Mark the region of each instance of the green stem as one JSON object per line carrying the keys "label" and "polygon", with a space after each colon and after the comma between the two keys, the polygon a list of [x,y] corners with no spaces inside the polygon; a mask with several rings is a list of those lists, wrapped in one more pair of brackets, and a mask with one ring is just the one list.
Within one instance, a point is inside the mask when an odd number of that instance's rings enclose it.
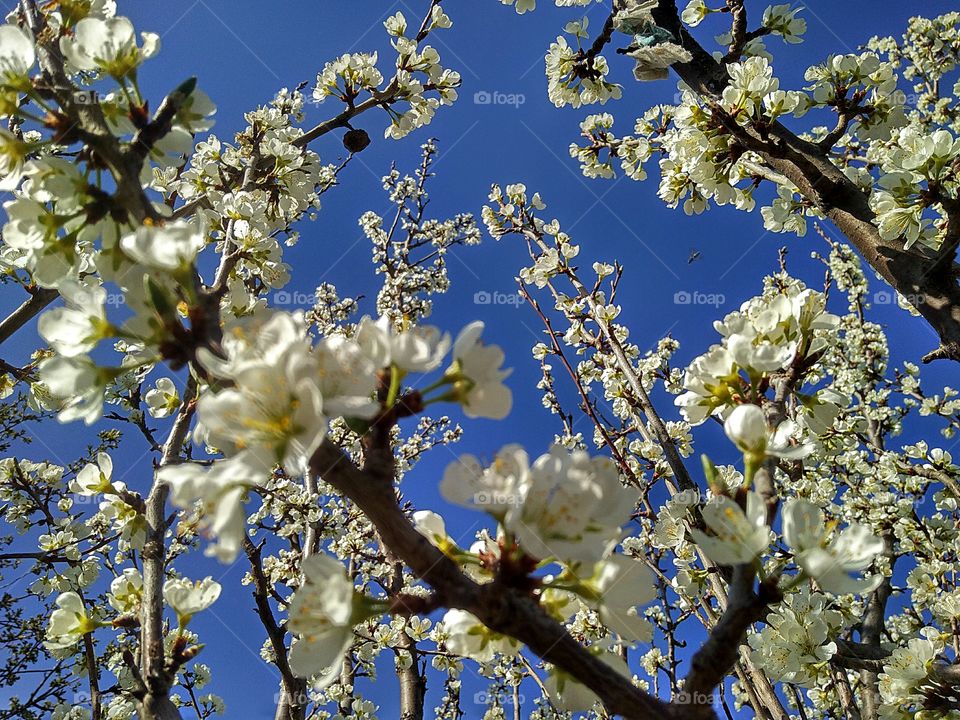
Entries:
{"label": "green stem", "polygon": [[458,376],[445,373],[442,377],[433,383],[421,389],[421,394],[424,395],[434,390],[449,384],[456,382],[459,378]]}
{"label": "green stem", "polygon": [[395,404],[401,388],[402,372],[396,365],[392,365],[390,375],[390,383],[387,396],[386,405],[388,408],[392,408]]}
{"label": "green stem", "polygon": [[456,392],[451,390],[442,394],[429,399],[424,399],[422,403],[424,407],[440,402],[459,402],[459,397]]}

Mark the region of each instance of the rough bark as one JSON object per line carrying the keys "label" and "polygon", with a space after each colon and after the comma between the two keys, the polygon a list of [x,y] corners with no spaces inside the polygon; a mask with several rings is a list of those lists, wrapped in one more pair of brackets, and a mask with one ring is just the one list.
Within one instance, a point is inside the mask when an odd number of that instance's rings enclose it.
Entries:
{"label": "rough bark", "polygon": [[[143,570],[143,596],[141,612],[140,673],[143,679],[145,694],[141,702],[140,717],[144,720],[173,720],[182,717],[168,696],[177,670],[167,665],[164,649],[163,614],[163,587],[166,565],[165,535],[167,530],[166,505],[169,489],[164,483],[155,482],[146,500],[146,513],[147,535],[142,552]],[[191,377],[184,392],[183,402],[164,446],[160,465],[165,466],[179,462],[182,445],[188,433],[194,410],[194,402],[197,390],[196,381]]]}
{"label": "rough bark", "polygon": [[[960,287],[955,259],[956,237],[960,232],[960,213],[954,213],[949,222],[948,235],[940,254],[916,247],[904,251],[902,239],[884,240],[873,223],[875,215],[869,206],[868,197],[831,162],[825,148],[802,139],[778,122],[762,128],[742,127],[731,121],[726,127],[746,149],[756,152],[770,168],[790,180],[805,198],[830,220],[872,267],[924,317],[940,338],[940,347],[925,356],[924,360],[947,358],[960,361]],[[707,102],[717,101],[728,81],[726,66],[713,58],[691,35],[680,20],[675,0],[661,0],[652,13],[658,25],[672,32],[692,55],[691,62],[674,64],[673,68],[679,77]]]}
{"label": "rough bark", "polygon": [[392,483],[392,469],[383,467],[383,453],[369,458],[365,468],[360,470],[331,442],[325,441],[311,459],[311,469],[353,502],[372,522],[384,543],[419,577],[431,585],[444,606],[466,610],[477,616],[485,625],[496,632],[517,638],[542,658],[574,676],[597,694],[609,712],[631,719],[648,720],[678,717],[697,718],[714,718],[712,708],[683,706],[678,709],[640,690],[588,652],[566,630],[543,611],[535,599],[497,583],[478,585],[462,573],[459,567],[415,529],[398,505]]}

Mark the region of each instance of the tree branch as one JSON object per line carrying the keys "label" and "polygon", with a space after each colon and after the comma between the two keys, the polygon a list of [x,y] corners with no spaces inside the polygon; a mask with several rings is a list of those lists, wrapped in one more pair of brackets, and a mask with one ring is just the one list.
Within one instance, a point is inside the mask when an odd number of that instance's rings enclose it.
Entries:
{"label": "tree branch", "polygon": [[[643,692],[592,655],[541,609],[535,600],[497,582],[479,585],[463,574],[458,566],[417,531],[398,505],[393,487],[393,474],[357,469],[343,451],[326,439],[311,458],[311,469],[350,500],[370,519],[384,543],[420,577],[435,589],[443,605],[471,612],[493,631],[517,638],[542,658],[575,677],[596,693],[610,712],[637,719],[673,718],[669,705]],[[711,709],[707,713],[701,717],[714,717]]]}
{"label": "tree branch", "polygon": [[269,601],[269,582],[263,571],[261,555],[261,548],[253,544],[249,537],[243,539],[243,549],[250,562],[254,588],[253,595],[255,601],[257,614],[265,628],[276,658],[275,663],[281,675],[283,689],[288,699],[288,717],[293,720],[295,708],[299,707],[301,711],[299,714],[302,718],[302,704],[299,697],[302,692],[301,684],[290,668],[285,640],[286,633],[277,622]]}
{"label": "tree branch", "polygon": [[[145,720],[180,720],[180,714],[169,698],[169,691],[174,679],[166,667],[164,650],[162,589],[164,581],[166,560],[165,537],[167,526],[165,507],[169,489],[166,484],[155,481],[146,500],[145,518],[147,526],[146,538],[142,552],[143,568],[143,597],[141,613],[141,665],[146,693],[141,704],[141,717]],[[182,446],[187,436],[195,408],[197,381],[191,375],[184,392],[183,401],[163,448],[160,467],[179,462]]]}
{"label": "tree branch", "polygon": [[[940,339],[940,348],[924,359],[948,358],[960,361],[960,288],[952,263],[939,262],[936,255],[918,250],[905,251],[903,239],[883,240],[873,222],[876,217],[869,205],[868,197],[831,162],[822,148],[797,136],[777,121],[765,127],[763,135],[751,127],[742,128],[731,120],[725,126],[739,141],[762,157],[773,169],[790,180],[804,197],[831,220],[882,278],[909,301],[936,331]],[[729,80],[725,66],[714,59],[689,33],[679,18],[675,0],[661,0],[652,13],[658,25],[672,32],[692,55],[691,62],[674,64],[673,68],[680,78],[706,101],[714,105],[719,118],[723,111],[715,104]]]}
{"label": "tree branch", "polygon": [[0,323],[0,345],[4,342],[23,326],[36,316],[59,296],[59,292],[55,289],[37,288],[28,299]]}

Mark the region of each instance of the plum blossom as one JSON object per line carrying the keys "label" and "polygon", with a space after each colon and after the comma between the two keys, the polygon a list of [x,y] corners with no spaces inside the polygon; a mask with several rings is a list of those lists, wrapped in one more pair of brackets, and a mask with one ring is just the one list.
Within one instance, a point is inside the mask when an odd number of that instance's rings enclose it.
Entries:
{"label": "plum blossom", "polygon": [[736,407],[728,416],[724,422],[724,428],[728,437],[745,455],[749,455],[755,461],[761,461],[766,455],[788,459],[800,459],[809,455],[813,448],[809,445],[790,445],[790,439],[797,427],[793,421],[783,421],[773,434],[769,431],[763,411],[757,405],[745,404]]}
{"label": "plum blossom", "polygon": [[170,378],[164,377],[157,380],[155,387],[145,393],[144,400],[151,416],[158,419],[170,416],[182,404],[176,387]]}
{"label": "plum blossom", "polygon": [[216,557],[223,563],[233,562],[240,550],[246,531],[246,516],[244,505],[248,488],[262,479],[266,471],[256,471],[257,461],[249,461],[242,453],[237,456],[216,462],[209,468],[190,463],[161,467],[156,474],[156,481],[167,483],[171,489],[171,500],[174,505],[186,509],[191,508],[195,502],[200,501],[200,528],[206,531],[216,539],[216,543],[208,547],[205,554]]}
{"label": "plum blossom", "polygon": [[596,565],[594,575],[584,584],[594,596],[593,604],[597,606],[600,618],[604,625],[627,642],[649,641],[652,635],[651,624],[637,613],[637,606],[645,605],[656,597],[656,586],[652,572],[639,560],[619,553],[615,553]]}
{"label": "plum blossom", "polygon": [[485,417],[498,420],[506,417],[512,407],[512,393],[502,382],[512,370],[501,370],[504,357],[503,349],[496,345],[486,345],[479,339],[484,327],[484,322],[476,321],[466,326],[457,337],[453,347],[454,364],[447,372],[447,376],[455,380],[453,392],[462,404],[466,415],[471,418]]}
{"label": "plum blossom", "polygon": [[111,581],[110,588],[107,598],[110,605],[121,614],[133,614],[139,610],[143,591],[143,579],[139,570],[135,568],[125,568],[122,573]]}
{"label": "plum blossom", "polygon": [[536,8],[536,0],[500,0],[503,5],[513,5],[517,13],[521,15],[527,12],[532,11]]}
{"label": "plum blossom", "polygon": [[498,518],[528,554],[541,559],[554,558],[573,564],[597,562],[603,554],[607,544],[619,537],[621,525],[627,521],[634,505],[635,495],[621,485],[615,465],[607,458],[590,456],[582,451],[571,452],[556,444],[530,467],[525,451],[517,445],[509,445],[500,450],[491,466],[484,469],[475,457],[466,455],[447,467],[441,485],[441,492],[447,500],[461,506],[486,511]]}
{"label": "plum blossom", "polygon": [[183,269],[191,264],[205,243],[205,237],[195,224],[183,221],[175,221],[163,225],[145,224],[120,239],[120,247],[130,259],[149,268],[171,272]]}
{"label": "plum blossom", "polygon": [[370,419],[379,411],[379,404],[374,398],[377,382],[375,365],[356,342],[340,336],[331,336],[321,340],[312,352],[317,364],[320,391],[322,395],[324,412],[332,417],[341,416]]}
{"label": "plum blossom", "polygon": [[766,523],[767,511],[763,498],[757,493],[751,491],[746,493],[745,510],[727,496],[715,496],[702,509],[703,521],[712,534],[708,534],[696,528],[690,530],[695,541],[712,561],[720,565],[735,565],[752,563],[766,551],[774,535]]}
{"label": "plum blossom", "polygon": [[435,512],[423,510],[414,512],[410,518],[416,530],[442,551],[446,553],[456,549],[456,544],[448,535],[443,518]]}
{"label": "plum blossom", "polygon": [[24,174],[24,166],[32,146],[4,128],[0,128],[0,191],[11,191],[16,188]]}
{"label": "plum blossom", "polygon": [[128,498],[126,484],[120,481],[114,481],[104,499],[99,505],[100,514],[107,520],[111,522],[114,529],[120,532],[120,547],[138,549],[142,548],[146,538],[147,527],[144,515],[134,506],[127,502]]}
{"label": "plum blossom", "polygon": [[431,326],[418,326],[411,329],[398,331],[388,317],[384,316],[375,321],[367,316],[362,319],[358,326],[355,338],[364,352],[377,368],[395,366],[402,372],[411,372],[424,373],[435,369],[439,366],[450,347],[450,336]]}
{"label": "plum blossom", "polygon": [[766,616],[764,629],[748,637],[752,658],[756,664],[777,679],[810,687],[815,683],[823,667],[837,651],[837,644],[831,639],[843,622],[843,615],[831,606],[830,597],[813,592],[806,586],[787,596],[782,604]]}
{"label": "plum blossom", "polygon": [[44,644],[49,649],[54,650],[71,648],[84,635],[91,633],[100,625],[88,612],[81,597],[75,592],[66,592],[59,595],[56,600],[56,608],[51,614]]}
{"label": "plum blossom", "polygon": [[17,83],[28,75],[36,60],[34,41],[28,31],[15,25],[5,24],[0,26],[0,82],[0,87],[5,88],[9,85]]}
{"label": "plum blossom", "polygon": [[711,11],[703,0],[690,0],[681,14],[681,20],[689,26],[694,27],[698,25]]}
{"label": "plum blossom", "polygon": [[318,378],[320,374],[317,362],[302,331],[288,314],[277,313],[262,326],[254,344],[246,345],[242,342],[227,348],[229,359],[224,362],[207,362],[215,371],[233,380],[233,386],[216,392],[208,391],[202,394],[196,405],[201,425],[198,429],[199,437],[229,455],[241,455],[256,468],[266,471],[278,463],[292,473],[302,473],[311,454],[325,436],[327,425]]}
{"label": "plum blossom", "polygon": [[850,575],[867,568],[884,548],[883,540],[872,533],[869,527],[853,523],[840,532],[834,540],[828,541],[828,532],[824,522],[823,510],[805,499],[794,498],[786,502],[783,513],[783,529],[784,539],[791,548],[797,565],[826,591],[838,595],[851,593],[864,594],[876,588],[883,579],[880,575],[856,578]]}
{"label": "plum blossom", "polygon": [[722,96],[725,109],[738,117],[739,123],[752,116],[758,116],[762,113],[763,97],[779,89],[779,80],[773,76],[773,68],[765,57],[750,57],[740,62],[731,63],[726,67],[730,77],[730,83],[724,90]]}
{"label": "plum blossom", "polygon": [[943,652],[943,643],[937,630],[931,627],[921,629],[921,636],[908,639],[905,647],[896,647],[885,663],[879,679],[879,688],[884,704],[882,708],[885,717],[896,718],[923,717],[922,713],[916,712],[927,704],[931,688],[930,675],[937,662],[938,656]]}
{"label": "plum blossom", "polygon": [[76,357],[92,351],[99,341],[115,335],[115,327],[107,320],[105,311],[106,293],[104,287],[88,287],[72,281],[61,283],[59,290],[66,303],[65,307],[56,308],[43,314],[38,322],[38,331],[60,355],[67,357]]}
{"label": "plum blossom", "polygon": [[3,24],[0,28],[0,117],[6,117],[17,112],[19,105],[19,95],[30,89],[29,74],[36,60],[36,52],[33,39],[27,31],[15,25]]}
{"label": "plum blossom", "polygon": [[68,63],[77,71],[100,71],[118,80],[134,75],[140,63],[158,53],[160,40],[158,34],[142,32],[143,46],[138,47],[133,26],[129,19],[122,17],[103,19],[88,16],[78,22],[72,35],[62,37],[60,47]]}
{"label": "plum blossom", "polygon": [[353,639],[353,626],[371,616],[355,603],[355,592],[353,583],[348,577],[342,563],[327,555],[312,555],[303,562],[304,582],[290,599],[287,628],[298,637],[291,646],[289,659],[291,668],[298,677],[310,677],[314,686],[320,688],[326,687],[338,677],[344,656]]}
{"label": "plum blossom", "polygon": [[790,286],[782,292],[752,298],[713,326],[724,339],[691,363],[684,374],[683,385],[686,392],[676,398],[675,403],[690,424],[701,424],[712,414],[725,418],[737,404],[737,399],[748,400],[752,384],[787,367],[798,358],[805,358],[820,352],[836,342],[839,318],[826,311],[826,299],[823,293],[796,286]]}
{"label": "plum blossom", "polygon": [[805,19],[796,16],[802,8],[798,6],[793,8],[791,3],[769,6],[763,12],[762,26],[769,29],[774,34],[781,36],[785,42],[793,44],[802,42],[802,36],[806,31],[807,25]]}
{"label": "plum blossom", "polygon": [[543,455],[534,462],[525,482],[520,486],[520,500],[508,508],[503,524],[505,528],[514,535],[522,548],[528,553],[541,559],[554,557],[568,564],[590,563],[598,561],[609,543],[619,539],[622,525],[626,523],[635,506],[636,494],[623,486],[614,462],[605,457],[591,457],[584,451],[569,451],[555,444],[548,453]]}
{"label": "plum blossom", "polygon": [[193,616],[211,606],[219,598],[221,591],[221,586],[209,576],[202,580],[193,582],[185,578],[171,578],[164,583],[163,590],[164,599],[177,615],[179,628],[185,628]]}
{"label": "plum blossom", "polygon": [[466,611],[458,609],[452,609],[447,611],[443,617],[444,643],[448,650],[462,656],[469,657],[479,662],[489,662],[493,660],[496,653],[512,656],[517,654],[520,648],[520,643],[511,637],[498,634],[488,628],[474,615]]}
{"label": "plum blossom", "polygon": [[490,465],[485,468],[475,456],[467,454],[460,456],[457,461],[447,466],[440,484],[441,495],[449,502],[470,509],[485,511],[501,519],[512,504],[519,502],[521,489],[528,482],[529,460],[526,452],[520,445],[510,444],[498,451]]}
{"label": "plum blossom", "polygon": [[76,357],[55,356],[44,361],[39,367],[40,379],[52,397],[60,403],[59,421],[67,422],[82,418],[88,426],[102,417],[105,385],[119,374],[119,369],[99,367],[86,355]]}
{"label": "plum blossom", "polygon": [[79,495],[90,496],[110,492],[115,489],[112,483],[113,461],[107,453],[98,453],[96,463],[88,463],[80,470],[71,484],[71,491]]}

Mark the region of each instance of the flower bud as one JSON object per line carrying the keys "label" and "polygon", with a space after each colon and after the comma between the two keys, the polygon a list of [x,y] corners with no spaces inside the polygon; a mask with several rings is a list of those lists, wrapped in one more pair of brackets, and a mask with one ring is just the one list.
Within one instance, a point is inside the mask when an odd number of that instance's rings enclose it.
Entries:
{"label": "flower bud", "polygon": [[763,411],[757,405],[745,404],[734,409],[727,418],[724,424],[725,431],[729,439],[744,453],[763,453],[767,443],[768,431]]}

